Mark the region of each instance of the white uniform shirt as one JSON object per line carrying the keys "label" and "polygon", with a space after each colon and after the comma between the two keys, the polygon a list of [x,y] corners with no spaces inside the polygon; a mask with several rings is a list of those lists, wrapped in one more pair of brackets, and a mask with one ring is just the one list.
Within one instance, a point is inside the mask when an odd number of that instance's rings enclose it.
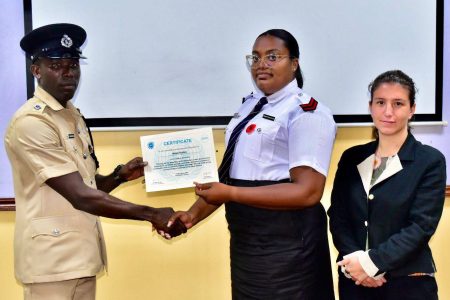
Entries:
{"label": "white uniform shirt", "polygon": [[[311,98],[298,87],[296,80],[294,80],[279,91],[267,97],[268,103],[262,109],[260,113],[250,120],[242,132],[236,146],[230,171],[230,177],[235,179],[252,180],[278,180],[290,178],[289,169],[300,166],[309,166],[325,176],[328,172],[334,140],[336,133],[336,126],[331,111],[320,102],[314,111],[304,111],[299,105],[309,103]],[[249,95],[226,128],[226,145],[235,126],[250,113],[263,94],[259,92]]]}

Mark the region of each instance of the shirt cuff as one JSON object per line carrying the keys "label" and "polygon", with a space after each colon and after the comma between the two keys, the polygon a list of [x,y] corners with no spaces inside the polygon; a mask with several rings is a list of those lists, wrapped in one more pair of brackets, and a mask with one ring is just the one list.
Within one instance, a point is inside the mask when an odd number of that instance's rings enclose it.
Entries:
{"label": "shirt cuff", "polygon": [[364,270],[368,276],[377,279],[384,276],[385,272],[378,275],[377,274],[379,271],[378,267],[374,264],[369,255],[370,250],[366,250],[368,251],[358,253],[358,258],[361,265]]}

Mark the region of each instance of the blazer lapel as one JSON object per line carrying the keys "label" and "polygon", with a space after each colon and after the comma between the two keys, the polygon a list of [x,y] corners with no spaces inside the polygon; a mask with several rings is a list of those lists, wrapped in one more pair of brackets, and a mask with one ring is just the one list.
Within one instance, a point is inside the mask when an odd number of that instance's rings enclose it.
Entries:
{"label": "blazer lapel", "polygon": [[357,166],[358,171],[361,178],[366,195],[368,195],[370,188],[370,184],[372,176],[374,162],[375,156],[376,155],[372,154],[359,164]]}
{"label": "blazer lapel", "polygon": [[[414,137],[409,133],[408,136],[398,153],[389,163],[384,171],[377,180],[374,184],[375,185],[392,176],[403,169],[401,161],[405,161],[414,160],[415,146],[417,142]],[[371,187],[370,183],[371,181],[375,157],[374,153],[378,144],[378,140],[373,142],[366,145],[367,147],[363,151],[367,154],[365,155],[372,154],[363,161],[357,165],[357,167],[366,195],[368,195]]]}
{"label": "blazer lapel", "polygon": [[381,174],[374,184],[372,185],[374,186],[379,183],[386,179],[395,174],[403,169],[401,162],[398,155],[395,155],[388,163],[387,167],[386,168]]}

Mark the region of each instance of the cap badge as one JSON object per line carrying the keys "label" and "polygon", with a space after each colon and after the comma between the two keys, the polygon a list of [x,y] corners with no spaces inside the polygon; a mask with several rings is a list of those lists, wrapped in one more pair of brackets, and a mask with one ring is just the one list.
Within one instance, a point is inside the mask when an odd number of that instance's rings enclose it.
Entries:
{"label": "cap badge", "polygon": [[61,40],[61,45],[64,47],[69,48],[73,45],[73,41],[72,40],[68,35],[64,34]]}

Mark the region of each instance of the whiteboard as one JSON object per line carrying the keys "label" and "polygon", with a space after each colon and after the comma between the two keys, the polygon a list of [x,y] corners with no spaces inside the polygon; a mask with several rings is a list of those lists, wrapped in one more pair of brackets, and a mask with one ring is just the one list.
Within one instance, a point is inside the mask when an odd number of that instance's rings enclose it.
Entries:
{"label": "whiteboard", "polygon": [[89,58],[82,63],[82,78],[75,101],[87,118],[95,119],[89,123],[94,126],[149,125],[208,125],[226,124],[240,105],[242,98],[253,90],[253,84],[245,63],[245,55],[251,53],[255,37],[270,28],[285,28],[297,38],[300,48],[300,63],[305,79],[304,90],[331,108],[338,122],[354,122],[369,121],[367,85],[379,74],[389,69],[401,69],[415,80],[418,87],[416,120],[429,121],[442,120],[442,12],[439,12],[438,1],[408,0],[345,0],[308,0],[262,1],[234,0],[187,1],[179,0],[157,1],[132,0],[128,1],[92,0],[32,0],[32,24],[34,28],[51,23],[66,22],[78,24],[87,30],[88,38],[82,53]]}

